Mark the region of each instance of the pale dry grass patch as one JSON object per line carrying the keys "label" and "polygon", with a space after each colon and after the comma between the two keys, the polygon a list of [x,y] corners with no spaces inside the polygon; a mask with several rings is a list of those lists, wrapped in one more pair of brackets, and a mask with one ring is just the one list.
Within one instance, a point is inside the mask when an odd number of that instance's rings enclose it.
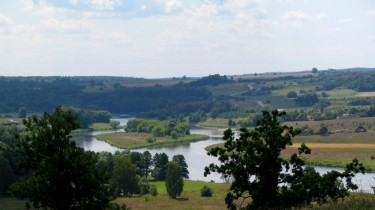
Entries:
{"label": "pale dry grass patch", "polygon": [[358,97],[374,97],[375,96],[375,92],[360,92],[355,95]]}

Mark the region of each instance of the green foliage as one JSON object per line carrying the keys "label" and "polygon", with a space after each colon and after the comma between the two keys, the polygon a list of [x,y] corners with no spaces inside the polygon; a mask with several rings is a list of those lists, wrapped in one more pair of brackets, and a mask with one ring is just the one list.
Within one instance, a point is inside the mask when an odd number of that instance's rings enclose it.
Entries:
{"label": "green foliage", "polygon": [[[211,164],[205,168],[205,175],[215,172],[223,174],[224,178],[232,177],[231,190],[227,195],[225,201],[229,209],[237,209],[237,204],[233,201],[240,198],[245,199],[251,197],[252,201],[248,204],[246,208],[251,209],[278,209],[295,208],[309,204],[314,201],[320,204],[327,202],[328,199],[336,200],[339,198],[343,198],[348,195],[348,190],[357,189],[356,185],[352,183],[352,179],[356,173],[360,172],[364,173],[364,167],[355,158],[352,163],[348,164],[344,172],[331,171],[322,176],[313,169],[309,167],[304,168],[305,162],[301,155],[306,154],[310,154],[311,150],[303,143],[298,150],[298,154],[294,153],[289,160],[281,158],[281,151],[285,149],[287,145],[292,145],[292,138],[299,132],[289,126],[280,124],[280,117],[285,113],[275,110],[271,112],[263,111],[263,118],[258,121],[255,129],[250,131],[245,128],[241,128],[239,138],[236,138],[234,133],[231,129],[225,130],[223,139],[226,140],[224,147],[215,147],[210,150],[208,154],[219,158],[221,165]],[[345,179],[346,185],[343,184],[342,179]]]}
{"label": "green foliage", "polygon": [[26,108],[24,107],[22,107],[18,109],[18,117],[21,118],[26,118],[26,113],[27,115]]}
{"label": "green foliage", "polygon": [[319,100],[317,95],[315,94],[305,94],[298,96],[295,100],[296,104],[298,104],[300,106],[312,106],[318,102],[318,100]]}
{"label": "green foliage", "polygon": [[167,154],[163,153],[156,153],[153,158],[153,163],[154,167],[152,171],[152,176],[153,176],[155,180],[165,180],[167,172],[168,158]]}
{"label": "green foliage", "polygon": [[65,107],[62,109],[67,110],[69,110],[77,116],[80,122],[80,127],[83,128],[89,128],[90,125],[94,123],[100,122],[105,123],[110,123],[110,119],[112,116],[112,114],[110,112],[102,110],[96,111],[97,110],[81,109],[73,107]]}
{"label": "green foliage", "polygon": [[169,162],[167,167],[166,182],[166,186],[167,192],[170,197],[175,199],[178,196],[180,196],[183,190],[183,179],[181,175],[181,165],[174,161],[170,161],[172,162]]}
{"label": "green foliage", "polygon": [[174,155],[172,158],[172,160],[176,162],[180,165],[181,169],[181,176],[186,179],[189,179],[189,175],[188,166],[185,160],[185,157],[181,154],[177,154],[179,155]]}
{"label": "green foliage", "polygon": [[0,195],[8,195],[10,191],[10,185],[14,182],[16,178],[14,173],[12,169],[9,164],[8,160],[4,158],[0,155]]}
{"label": "green foliage", "polygon": [[157,196],[158,195],[158,191],[156,185],[150,185],[150,192],[152,196]]}
{"label": "green foliage", "polygon": [[138,184],[139,190],[139,194],[142,195],[150,193],[150,184],[148,183],[148,179],[146,177],[142,177],[139,182]]}
{"label": "green foliage", "polygon": [[179,136],[188,135],[190,134],[189,124],[187,123],[179,123],[175,121],[171,120],[161,120],[163,121],[157,120],[136,119],[132,119],[130,120],[129,120],[126,127],[125,126],[125,131],[130,132],[148,133],[152,133],[155,137],[159,137],[170,136],[174,137],[175,139]]}
{"label": "green foliage", "polygon": [[319,133],[319,134],[325,136],[323,135],[328,135],[329,133],[328,128],[324,126],[322,126],[321,128],[320,126]]}
{"label": "green foliage", "polygon": [[[19,78],[8,77],[2,77],[0,80],[0,92],[7,96],[7,100],[0,101],[0,112],[16,112],[15,107],[19,107],[24,106],[30,112],[42,112],[46,110],[51,110],[55,107],[64,104],[69,104],[86,109],[94,109],[92,110],[105,109],[114,113],[128,113],[135,114],[140,117],[165,119],[169,117],[174,117],[182,113],[187,116],[191,113],[201,110],[208,112],[211,108],[212,95],[206,88],[187,85],[167,85],[160,87],[155,87],[146,83],[154,83],[149,80],[132,78],[110,77],[26,77]],[[124,84],[129,84],[136,87],[124,87]]]}
{"label": "green foliage", "polygon": [[23,121],[27,131],[20,135],[16,142],[16,149],[22,157],[20,161],[20,166],[28,172],[28,176],[23,177],[20,181],[12,186],[12,191],[17,197],[24,198],[28,198],[36,208],[66,209],[103,209],[107,207],[109,203],[108,190],[106,186],[107,178],[100,172],[96,166],[98,159],[98,155],[93,152],[87,152],[82,149],[77,147],[71,139],[70,132],[75,129],[79,128],[79,123],[72,112],[64,111],[58,107],[52,114],[44,113],[41,117],[33,116]]}
{"label": "green foliage", "polygon": [[212,193],[212,189],[205,185],[201,190],[201,196],[204,197],[212,197],[213,191]]}
{"label": "green foliage", "polygon": [[123,155],[116,156],[115,159],[114,163],[114,167],[111,179],[111,186],[116,196],[118,196],[122,194],[125,196],[131,196],[134,194],[139,192],[138,183],[139,181],[137,176],[136,175],[136,169],[137,171],[136,165],[132,163],[130,157],[127,156],[122,154]]}
{"label": "green foliage", "polygon": [[111,120],[110,123],[110,127],[111,125],[112,129],[118,129],[119,125],[120,127],[120,122],[116,120]]}
{"label": "green foliage", "polygon": [[207,117],[205,113],[201,111],[197,112],[195,112],[190,114],[189,117],[189,122],[192,123],[197,123],[205,120]]}
{"label": "green foliage", "polygon": [[297,94],[295,91],[291,91],[287,93],[287,97],[290,98],[297,98],[298,95]]}
{"label": "green foliage", "polygon": [[228,79],[226,75],[222,76],[219,74],[213,74],[215,75],[210,75],[202,78],[196,81],[190,83],[191,86],[202,86],[211,85],[216,86],[223,83],[233,83],[233,80],[229,79]]}

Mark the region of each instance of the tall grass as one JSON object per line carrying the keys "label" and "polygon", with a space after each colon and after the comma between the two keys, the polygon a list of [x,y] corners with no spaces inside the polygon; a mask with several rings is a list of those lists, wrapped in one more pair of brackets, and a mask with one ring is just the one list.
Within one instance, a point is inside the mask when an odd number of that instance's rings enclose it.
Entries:
{"label": "tall grass", "polygon": [[341,200],[336,202],[331,202],[321,206],[314,206],[306,209],[317,210],[375,210],[375,197],[373,194],[357,193],[353,193],[342,201]]}

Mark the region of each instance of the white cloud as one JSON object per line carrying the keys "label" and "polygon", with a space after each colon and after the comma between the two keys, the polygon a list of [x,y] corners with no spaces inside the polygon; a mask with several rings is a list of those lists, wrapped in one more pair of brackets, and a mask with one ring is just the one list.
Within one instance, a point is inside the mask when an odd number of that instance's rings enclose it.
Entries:
{"label": "white cloud", "polygon": [[122,5],[122,2],[119,0],[91,0],[91,5],[92,5],[94,9],[101,10],[113,10],[115,5]]}
{"label": "white cloud", "polygon": [[34,9],[34,1],[32,0],[20,0],[21,3],[23,7],[23,10],[28,11],[30,11]]}
{"label": "white cloud", "polygon": [[76,6],[78,4],[78,0],[71,0],[71,4],[74,6]]}
{"label": "white cloud", "polygon": [[8,17],[4,15],[3,16],[0,12],[0,27],[3,23],[5,25],[9,25],[13,24],[13,21]]}
{"label": "white cloud", "polygon": [[97,30],[93,32],[93,36],[97,41],[101,41],[104,43],[118,43],[127,44],[131,43],[132,40],[126,33],[117,31],[107,31]]}
{"label": "white cloud", "polygon": [[53,19],[49,19],[47,20],[43,20],[40,25],[40,29],[43,31],[65,32],[79,32],[88,31],[93,28],[92,27],[90,23],[88,21],[84,20],[61,20]]}
{"label": "white cloud", "polygon": [[303,11],[299,10],[297,11],[290,11],[284,14],[281,18],[282,20],[289,21],[298,21],[307,19],[311,18],[311,15],[310,15]]}
{"label": "white cloud", "polygon": [[375,17],[375,9],[371,10],[370,10],[366,13],[369,15]]}
{"label": "white cloud", "polygon": [[353,21],[353,19],[351,18],[346,18],[342,19],[338,22],[343,23],[352,23]]}
{"label": "white cloud", "polygon": [[368,37],[368,41],[373,42],[375,42],[375,35],[370,36]]}
{"label": "white cloud", "polygon": [[163,1],[165,11],[168,13],[172,12],[172,11],[180,9],[182,6],[182,5],[181,1],[177,0],[163,0],[162,3]]}
{"label": "white cloud", "polygon": [[304,11],[300,10],[296,10],[294,11],[289,11],[285,13],[285,14],[281,16],[281,24],[285,26],[300,27],[304,26],[306,22],[311,21],[318,21],[324,19],[328,17],[328,15],[324,13],[321,13],[316,15],[312,15]]}
{"label": "white cloud", "polygon": [[328,18],[328,15],[325,13],[321,13],[319,14],[314,17],[313,18],[318,20]]}

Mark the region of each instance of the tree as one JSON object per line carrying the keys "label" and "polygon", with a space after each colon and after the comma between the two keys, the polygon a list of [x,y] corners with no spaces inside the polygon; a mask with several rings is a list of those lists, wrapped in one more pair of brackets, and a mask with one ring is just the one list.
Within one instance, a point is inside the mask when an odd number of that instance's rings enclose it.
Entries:
{"label": "tree", "polygon": [[2,157],[0,152],[0,195],[5,195],[9,194],[10,189],[10,185],[15,181],[15,176],[13,171],[9,164],[8,160]]}
{"label": "tree", "polygon": [[[329,199],[335,200],[339,198],[343,198],[348,195],[348,189],[358,189],[351,181],[355,174],[360,171],[364,173],[364,167],[355,158],[352,163],[348,164],[344,172],[331,171],[322,176],[313,169],[308,167],[304,168],[305,163],[302,154],[311,154],[311,150],[303,143],[298,150],[298,154],[294,153],[289,160],[284,159],[280,157],[281,152],[288,145],[292,145],[292,138],[300,132],[292,127],[285,125],[281,125],[279,118],[286,113],[275,110],[271,112],[263,111],[263,118],[258,121],[254,130],[249,131],[245,128],[241,128],[238,139],[231,129],[225,130],[223,139],[226,140],[223,148],[217,147],[211,149],[207,154],[217,157],[221,163],[220,165],[211,164],[205,168],[205,175],[215,172],[221,173],[225,178],[232,177],[232,181],[230,190],[225,199],[228,208],[232,210],[237,209],[237,204],[233,201],[240,198],[244,199],[251,198],[252,200],[245,209],[281,209],[294,208],[310,204],[313,200],[320,204],[325,203]],[[341,179],[345,179],[346,184],[343,183]]]}
{"label": "tree", "polygon": [[319,100],[318,96],[314,93],[312,94],[306,94],[298,96],[297,97],[295,100],[295,103],[300,106],[311,106],[317,103]]}
{"label": "tree", "polygon": [[150,172],[150,168],[152,164],[152,157],[149,151],[144,151],[141,157],[141,166],[140,168],[142,176],[146,176],[146,177],[148,176]]}
{"label": "tree", "polygon": [[183,190],[183,179],[181,175],[181,166],[176,162],[174,161],[170,161],[167,166],[166,183],[166,188],[169,196],[174,199],[178,196],[180,196]]}
{"label": "tree", "polygon": [[44,113],[41,117],[33,116],[23,121],[26,132],[18,137],[15,143],[17,152],[22,155],[19,166],[28,171],[28,176],[21,179],[21,181],[12,185],[12,191],[17,197],[24,198],[28,198],[36,208],[51,209],[105,209],[108,205],[110,200],[107,194],[108,189],[105,185],[108,181],[105,175],[100,172],[96,166],[98,159],[97,153],[89,152],[77,147],[69,134],[73,130],[79,128],[79,123],[75,116],[69,111],[64,111],[59,107],[52,114]]}
{"label": "tree", "polygon": [[136,174],[137,169],[136,165],[132,163],[130,157],[127,156],[123,154],[116,157],[113,171],[111,179],[111,184],[115,191],[115,195],[119,196],[122,192],[124,196],[131,196],[139,191],[138,187],[138,183],[139,181]]}
{"label": "tree", "polygon": [[160,154],[156,153],[153,158],[153,162],[154,168],[152,171],[152,176],[153,176],[155,180],[165,180],[167,171],[168,157],[168,155],[164,153],[162,153]]}
{"label": "tree", "polygon": [[172,160],[178,163],[181,167],[181,176],[186,179],[189,179],[189,175],[188,166],[185,160],[185,157],[181,154],[177,154],[179,155],[174,155],[172,158]]}
{"label": "tree", "polygon": [[297,98],[298,95],[297,94],[295,91],[291,91],[287,93],[287,97],[290,98]]}
{"label": "tree", "polygon": [[329,131],[327,127],[323,126],[321,128],[320,126],[319,133],[320,135],[325,136],[323,135],[328,135]]}
{"label": "tree", "polygon": [[119,121],[115,120],[111,120],[110,123],[110,127],[111,125],[112,129],[117,129],[119,127],[120,123]]}
{"label": "tree", "polygon": [[18,117],[21,118],[25,118],[27,113],[26,112],[26,108],[25,107],[21,107],[20,109],[19,107],[18,113]]}
{"label": "tree", "polygon": [[315,66],[312,70],[312,73],[315,74],[319,71],[318,70]]}

